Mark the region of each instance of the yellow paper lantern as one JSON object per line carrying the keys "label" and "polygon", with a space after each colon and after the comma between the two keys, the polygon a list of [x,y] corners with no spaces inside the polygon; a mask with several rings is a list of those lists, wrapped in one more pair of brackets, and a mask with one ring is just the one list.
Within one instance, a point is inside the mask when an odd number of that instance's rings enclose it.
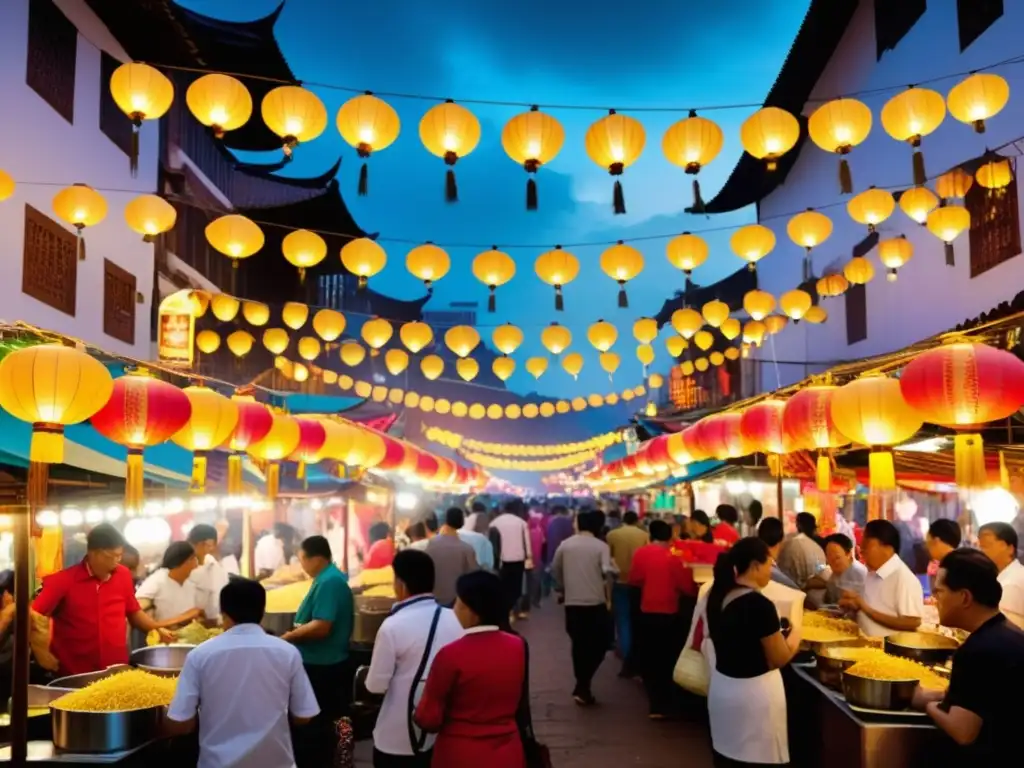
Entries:
{"label": "yellow paper lantern", "polygon": [[475,403],[469,406],[468,414],[471,419],[480,420],[486,416],[486,408],[483,404]]}
{"label": "yellow paper lantern", "polygon": [[618,354],[609,351],[602,353],[599,357],[599,361],[601,368],[611,376],[616,371],[620,364],[620,358]]}
{"label": "yellow paper lantern", "polygon": [[540,409],[538,405],[533,403],[528,404],[524,405],[522,410],[524,418],[531,419],[536,418],[539,414]]}
{"label": "yellow paper lantern", "polygon": [[684,272],[685,276],[689,278],[694,270],[702,265],[707,259],[709,255],[709,247],[706,241],[698,235],[686,232],[668,241],[666,248],[666,255],[670,263],[676,268]]}
{"label": "yellow paper lantern", "polygon": [[617,339],[618,332],[615,326],[601,319],[589,327],[587,333],[588,341],[600,352],[607,352],[614,344]]}
{"label": "yellow paper lantern", "polygon": [[714,299],[702,305],[701,314],[705,322],[712,327],[717,328],[730,316],[730,309],[727,303]]}
{"label": "yellow paper lantern", "polygon": [[816,290],[819,296],[829,298],[839,296],[846,292],[849,287],[849,283],[843,275],[839,274],[826,274],[816,282]]}
{"label": "yellow paper lantern", "polygon": [[307,381],[309,377],[309,369],[304,365],[300,363],[295,363],[293,369],[293,374],[292,378],[299,383]]}
{"label": "yellow paper lantern", "polygon": [[744,296],[743,303],[744,310],[755,320],[762,320],[772,312],[773,312],[776,306],[775,298],[769,293],[765,291],[755,289],[747,292]]}
{"label": "yellow paper lantern", "polygon": [[446,346],[460,358],[465,358],[479,345],[480,341],[479,333],[471,326],[465,325],[459,325],[449,328],[446,332],[444,338]]}
{"label": "yellow paper lantern", "polygon": [[475,359],[467,357],[456,359],[456,371],[461,378],[466,381],[471,381],[476,377],[479,372],[479,365]]}
{"label": "yellow paper lantern", "polygon": [[683,361],[680,365],[680,371],[683,376],[692,376],[696,367],[692,361],[686,360],[688,361]]}
{"label": "yellow paper lantern", "polygon": [[130,120],[133,126],[131,146],[129,156],[132,175],[137,171],[139,150],[138,139],[138,131],[143,120],[158,120],[169,110],[174,98],[174,88],[172,82],[163,73],[151,66],[142,63],[130,62],[122,64],[112,73],[110,81],[110,93],[116,105]]}
{"label": "yellow paper lantern", "polygon": [[340,338],[346,327],[346,320],[343,314],[335,310],[325,308],[317,311],[313,318],[312,325],[314,330],[320,338],[326,342],[332,342]]}
{"label": "yellow paper lantern", "polygon": [[430,326],[425,323],[418,321],[412,321],[403,324],[399,330],[399,335],[400,339],[407,349],[415,355],[432,343],[433,339],[433,331]]}
{"label": "yellow paper lantern", "polygon": [[637,358],[644,367],[651,365],[655,358],[655,353],[653,347],[649,344],[641,344],[637,346],[636,351]]}
{"label": "yellow paper lantern", "polygon": [[495,328],[492,333],[492,341],[495,347],[505,355],[513,354],[520,346],[524,337],[522,330],[508,322]]}
{"label": "yellow paper lantern", "polygon": [[[429,412],[431,409],[435,412],[444,415],[452,412],[453,408],[453,404],[448,400],[443,398],[439,398],[435,400],[429,396],[422,396],[420,406],[421,410]],[[465,411],[461,415],[465,416]]]}
{"label": "yellow paper lantern", "polygon": [[282,308],[281,317],[285,325],[294,330],[298,330],[303,327],[308,319],[309,313],[309,307],[305,304],[297,302],[286,302]]}
{"label": "yellow paper lantern", "polygon": [[570,404],[573,411],[579,412],[585,410],[587,407],[587,400],[581,397],[577,397],[572,400]]}
{"label": "yellow paper lantern", "polygon": [[605,274],[618,282],[619,286],[618,307],[628,307],[628,299],[625,286],[627,282],[637,276],[643,270],[644,262],[642,254],[636,249],[620,240],[616,244],[605,250],[600,256],[600,265]]}
{"label": "yellow paper lantern", "polygon": [[355,382],[350,376],[346,375],[340,375],[338,381],[338,385],[341,390],[347,391],[353,388]]}
{"label": "yellow paper lantern", "polygon": [[1007,81],[997,74],[987,72],[971,74],[952,88],[947,97],[947,103],[950,113],[956,120],[973,126],[976,132],[981,133],[985,132],[985,121],[1002,111],[1009,99],[1010,91]]}
{"label": "yellow paper lantern", "polygon": [[305,229],[298,229],[287,234],[282,240],[282,251],[286,260],[298,269],[300,282],[304,282],[306,270],[317,265],[324,260],[327,254],[327,244],[319,234]]}
{"label": "yellow paper lantern", "polygon": [[878,225],[888,219],[895,209],[895,200],[889,191],[872,186],[847,202],[847,212],[855,222],[867,226],[869,233],[873,233]]}
{"label": "yellow paper lantern", "polygon": [[808,322],[814,324],[820,324],[825,322],[828,317],[827,311],[819,305],[813,305],[805,314],[804,319]]}
{"label": "yellow paper lantern", "polygon": [[450,259],[447,253],[441,248],[429,242],[414,248],[407,254],[406,261],[407,270],[414,276],[423,281],[428,293],[432,294],[433,288],[432,284],[446,275],[450,268]]}
{"label": "yellow paper lantern", "polygon": [[539,412],[540,416],[547,418],[552,417],[555,413],[555,405],[550,402],[545,402],[539,405]]}
{"label": "yellow paper lantern", "polygon": [[450,100],[430,108],[420,121],[419,132],[422,143],[431,154],[444,159],[445,163],[449,167],[446,178],[446,201],[455,203],[458,199],[457,185],[453,167],[459,158],[467,156],[475,149],[479,142],[481,134],[480,123],[472,112]]}
{"label": "yellow paper lantern", "polygon": [[82,247],[82,233],[84,228],[97,225],[107,216],[107,204],[104,196],[87,185],[77,183],[58,192],[52,198],[52,207],[56,216],[76,229],[78,238],[76,246],[79,261],[86,257]]}
{"label": "yellow paper lantern", "polygon": [[872,115],[870,109],[859,100],[847,98],[839,98],[825,103],[814,111],[808,121],[808,132],[812,141],[823,150],[840,155],[840,183],[841,193],[846,194],[852,193],[853,189],[852,178],[846,156],[855,147],[865,141],[869,134],[872,124]]}
{"label": "yellow paper lantern", "polygon": [[514,420],[519,418],[522,414],[522,408],[517,404],[510,404],[504,408],[504,413],[505,417]]}
{"label": "yellow paper lantern", "polygon": [[365,399],[372,397],[373,387],[370,383],[363,381],[356,381],[353,392],[359,397]]}
{"label": "yellow paper lantern", "polygon": [[388,390],[388,401],[393,404],[397,405],[402,404],[405,392],[400,388],[392,388]]}
{"label": "yellow paper lantern", "polygon": [[812,249],[819,246],[827,240],[831,234],[833,229],[832,221],[825,215],[809,207],[807,210],[792,217],[787,223],[787,234],[794,243],[805,249],[804,268],[804,280],[810,279],[812,273],[811,258]]}
{"label": "yellow paper lantern", "polygon": [[496,309],[496,301],[495,292],[497,288],[507,283],[514,277],[516,270],[515,261],[507,254],[494,248],[479,254],[472,261],[472,272],[478,280],[488,286],[489,290],[488,311],[493,313]]}
{"label": "yellow paper lantern", "polygon": [[851,259],[844,267],[843,274],[850,284],[857,285],[865,284],[871,281],[874,276],[874,267],[867,258],[858,256]]}
{"label": "yellow paper lantern", "polygon": [[1013,172],[1009,160],[995,153],[989,153],[987,162],[981,165],[976,172],[976,178],[980,186],[990,190],[1003,190],[1013,181]]}
{"label": "yellow paper lantern", "polygon": [[694,345],[698,347],[701,351],[706,351],[714,345],[714,337],[711,332],[704,330],[700,330],[694,335],[693,340]]}
{"label": "yellow paper lantern", "polygon": [[10,351],[0,362],[0,407],[19,420],[32,424],[32,435],[28,458],[32,462],[59,464],[64,462],[63,427],[85,421],[105,406],[113,391],[113,383],[110,372],[102,363],[76,348],[55,344],[40,344]]}
{"label": "yellow paper lantern", "polygon": [[562,249],[562,245],[556,245],[555,248],[542,254],[537,259],[535,263],[535,272],[542,280],[555,288],[555,311],[561,311],[565,308],[561,289],[577,277],[579,270],[579,261],[574,255]]}
{"label": "yellow paper lantern", "polygon": [[199,123],[210,128],[216,138],[222,138],[227,131],[235,130],[246,124],[252,115],[253,105],[251,96],[245,85],[236,78],[224,74],[212,73],[196,79],[188,88],[186,94],[186,103],[191,113]]}
{"label": "yellow paper lantern", "polygon": [[299,424],[293,417],[280,413],[273,413],[273,423],[271,429],[262,440],[251,444],[248,448],[248,453],[255,458],[268,463],[266,474],[266,491],[268,498],[275,499],[278,493],[280,469],[279,462],[294,452],[302,438]]}
{"label": "yellow paper lantern", "polygon": [[362,363],[366,356],[366,350],[360,343],[354,342],[346,342],[341,345],[339,353],[341,359],[344,364],[353,367],[357,366]]}
{"label": "yellow paper lantern", "polygon": [[760,346],[766,334],[767,329],[764,323],[756,320],[751,320],[744,324],[743,329],[743,341],[756,346]]}
{"label": "yellow paper lantern", "polygon": [[[662,149],[665,156],[670,162],[685,169],[686,173],[696,176],[703,167],[715,159],[723,148],[724,138],[721,128],[711,120],[699,116],[692,109],[687,117],[675,123],[668,128],[662,139]],[[704,204],[700,191],[699,182],[695,178],[693,184],[694,196],[693,213],[704,213]]]}
{"label": "yellow paper lantern", "polygon": [[538,380],[548,368],[548,358],[544,357],[532,357],[527,359],[525,366],[526,370]]}
{"label": "yellow paper lantern", "polygon": [[239,410],[236,402],[205,386],[189,386],[182,390],[190,402],[191,408],[191,415],[187,424],[170,438],[172,442],[193,453],[193,463],[190,490],[201,492],[205,490],[207,459],[208,452],[227,443],[232,435],[239,420]]}
{"label": "yellow paper lantern", "polygon": [[965,207],[957,205],[946,205],[934,209],[928,216],[926,224],[930,232],[943,242],[947,265],[954,265],[954,253],[953,242],[961,234],[969,229],[971,225],[970,213]]}
{"label": "yellow paper lantern", "polygon": [[588,155],[593,162],[606,170],[616,179],[613,194],[613,212],[619,215],[626,212],[621,183],[617,178],[640,157],[645,145],[646,135],[642,124],[637,120],[610,110],[608,115],[598,120],[589,127],[585,136],[585,147]]}
{"label": "yellow paper lantern", "polygon": [[321,342],[315,337],[301,337],[297,344],[297,352],[300,357],[307,361],[311,362],[317,359],[321,352]]}
{"label": "yellow paper lantern", "polygon": [[128,227],[142,236],[146,242],[152,242],[155,237],[172,229],[176,221],[177,213],[174,207],[160,196],[147,194],[135,198],[125,206],[124,215]]}
{"label": "yellow paper lantern", "polygon": [[553,322],[542,330],[541,335],[541,341],[543,346],[552,354],[557,356],[563,352],[571,344],[572,338],[571,332],[565,327]]}
{"label": "yellow paper lantern", "polygon": [[261,113],[264,122],[273,133],[280,137],[286,158],[290,158],[294,149],[298,144],[312,141],[321,135],[326,128],[328,119],[327,111],[322,101],[312,92],[299,86],[279,86],[268,92],[264,97],[261,104]]}
{"label": "yellow paper lantern", "polygon": [[709,361],[705,357],[701,357],[694,360],[694,365],[695,369],[699,372],[706,372],[709,368]]}
{"label": "yellow paper lantern", "polygon": [[[723,365],[725,361],[725,357],[723,353],[714,350],[708,357],[710,363],[715,366],[719,366]],[[771,318],[779,319],[785,322],[787,318],[780,316],[771,316]]]}
{"label": "yellow paper lantern", "polygon": [[332,385],[337,383],[339,376],[335,371],[327,370],[322,370],[320,375],[322,380],[324,384]]}
{"label": "yellow paper lantern", "polygon": [[402,349],[395,348],[387,351],[384,356],[385,366],[392,376],[396,376],[403,372],[408,367],[409,361],[409,355]]}
{"label": "yellow paper lantern", "polygon": [[527,210],[537,210],[537,189],[533,176],[541,166],[550,162],[560,151],[564,143],[565,135],[564,129],[557,119],[534,106],[529,111],[518,114],[509,120],[505,125],[502,132],[502,144],[505,151],[514,162],[521,165],[530,176],[527,183],[526,204]]}
{"label": "yellow paper lantern", "polygon": [[650,344],[657,336],[659,331],[657,321],[652,318],[646,317],[642,317],[635,321],[632,328],[634,337],[640,344]]}
{"label": "yellow paper lantern", "polygon": [[339,110],[336,117],[336,126],[344,141],[357,150],[358,156],[364,160],[360,172],[358,186],[358,195],[366,195],[368,191],[368,170],[366,161],[373,152],[378,152],[390,146],[397,138],[400,132],[400,120],[396,111],[386,102],[370,93],[366,93],[352,98],[345,102]]}
{"label": "yellow paper lantern", "polygon": [[673,358],[678,358],[685,351],[688,346],[688,342],[679,336],[673,335],[666,338],[666,349]]}
{"label": "yellow paper lantern", "polygon": [[210,305],[210,309],[213,315],[221,322],[230,322],[234,320],[238,314],[241,304],[238,299],[228,294],[217,294],[211,297]]}
{"label": "yellow paper lantern", "polygon": [[742,227],[732,234],[730,241],[730,246],[734,253],[748,263],[748,268],[753,272],[756,268],[756,263],[770,253],[775,246],[776,240],[774,232],[766,226],[758,224],[751,224]]}
{"label": "yellow paper lantern", "polygon": [[0,202],[5,201],[14,195],[16,184],[13,178],[6,172],[0,169]]}
{"label": "yellow paper lantern", "polygon": [[486,407],[486,415],[489,419],[498,420],[504,417],[504,408],[498,404],[491,404]]}
{"label": "yellow paper lantern", "polygon": [[271,328],[264,331],[262,338],[264,347],[274,355],[280,355],[286,350],[289,344],[289,335],[284,329],[278,328]]}
{"label": "yellow paper lantern", "polygon": [[496,357],[492,362],[492,371],[496,377],[502,381],[506,381],[510,378],[514,371],[516,366],[514,360],[506,356]]}
{"label": "yellow paper lantern", "polygon": [[725,350],[724,355],[727,360],[733,361],[739,359],[740,355],[740,350],[735,347],[730,347]]}
{"label": "yellow paper lantern", "polygon": [[731,317],[723,322],[719,329],[725,338],[729,340],[733,340],[739,336],[741,332],[741,322],[736,318]]}
{"label": "yellow paper lantern", "polygon": [[421,397],[417,392],[406,392],[403,402],[404,406],[410,408],[417,408],[419,405]]}
{"label": "yellow paper lantern", "polygon": [[795,322],[799,322],[805,315],[812,305],[813,301],[811,295],[804,290],[796,289],[784,293],[780,298],[779,304],[784,314]]}
{"label": "yellow paper lantern", "polygon": [[[782,331],[788,323],[789,319],[786,315],[772,314],[764,318],[765,327],[768,334],[773,335]],[[721,365],[714,362],[714,354],[711,356],[713,365]]]}
{"label": "yellow paper lantern", "polygon": [[227,347],[236,357],[241,358],[246,356],[251,350],[255,342],[254,337],[246,331],[240,330],[236,330],[229,335],[226,340]]}
{"label": "yellow paper lantern", "polygon": [[195,339],[195,346],[202,354],[213,354],[218,350],[221,344],[221,338],[217,332],[210,330],[203,330],[196,334]]}
{"label": "yellow paper lantern", "polygon": [[436,355],[427,355],[420,360],[420,368],[422,373],[425,378],[432,381],[438,379],[444,371],[444,362],[442,358]]}
{"label": "yellow paper lantern", "polygon": [[764,107],[756,112],[741,124],[740,134],[741,142],[748,154],[764,162],[768,171],[776,170],[779,159],[795,145],[800,136],[800,126],[795,117],[787,111],[774,107]]}
{"label": "yellow paper lantern", "polygon": [[358,277],[358,286],[360,290],[365,289],[368,279],[382,271],[386,265],[387,257],[383,248],[373,240],[364,237],[352,239],[341,248],[341,260],[344,267],[351,273]]}
{"label": "yellow paper lantern", "polygon": [[375,353],[386,345],[393,335],[393,328],[390,322],[382,318],[374,318],[367,320],[361,328],[361,338],[371,349]]}
{"label": "yellow paper lantern", "polygon": [[584,363],[583,357],[580,353],[574,352],[566,355],[561,359],[561,364],[564,370],[576,380],[579,374],[582,370]]}
{"label": "yellow paper lantern", "polygon": [[693,308],[685,307],[672,313],[670,320],[673,327],[684,339],[688,340],[692,338],[697,331],[701,329],[704,324],[704,320],[701,314]]}
{"label": "yellow paper lantern", "polygon": [[233,267],[237,268],[239,260],[250,257],[262,249],[265,239],[261,228],[248,218],[238,214],[228,214],[219,217],[205,227],[205,236],[211,247],[231,259]]}
{"label": "yellow paper lantern", "polygon": [[939,199],[928,187],[913,187],[900,194],[899,205],[902,211],[910,218],[922,226],[926,223],[928,214],[939,204]]}
{"label": "yellow paper lantern", "polygon": [[913,161],[913,180],[915,185],[923,185],[927,179],[923,155],[920,150],[922,138],[934,132],[941,124],[945,116],[945,101],[941,95],[933,90],[917,87],[911,87],[906,90],[890,98],[882,108],[881,117],[883,128],[894,140],[907,142],[914,148]]}
{"label": "yellow paper lantern", "polygon": [[270,307],[266,304],[260,302],[248,301],[242,302],[242,314],[246,322],[255,327],[262,327],[269,321],[270,315]]}
{"label": "yellow paper lantern", "polygon": [[947,201],[954,199],[964,199],[974,182],[974,178],[961,168],[957,167],[939,177],[936,181],[936,191],[939,197]]}

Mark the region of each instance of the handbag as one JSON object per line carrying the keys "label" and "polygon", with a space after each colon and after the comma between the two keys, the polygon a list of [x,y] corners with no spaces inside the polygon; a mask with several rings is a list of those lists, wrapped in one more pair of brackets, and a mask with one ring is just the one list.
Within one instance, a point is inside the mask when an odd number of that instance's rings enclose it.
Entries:
{"label": "handbag", "polygon": [[553,768],[548,747],[537,740],[534,733],[529,701],[529,646],[523,639],[524,653],[524,676],[520,701],[516,717],[523,746],[526,763],[526,768]]}
{"label": "handbag", "polygon": [[673,669],[673,681],[685,690],[696,695],[707,697],[710,683],[710,666],[706,657],[701,650],[705,636],[705,613],[707,599],[705,594],[699,601],[694,613],[690,636]]}

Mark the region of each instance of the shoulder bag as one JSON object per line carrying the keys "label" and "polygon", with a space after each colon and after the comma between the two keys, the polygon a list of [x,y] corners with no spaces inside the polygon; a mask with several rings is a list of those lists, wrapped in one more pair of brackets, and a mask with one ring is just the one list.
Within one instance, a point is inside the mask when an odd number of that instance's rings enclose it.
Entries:
{"label": "shoulder bag", "polygon": [[522,742],[526,761],[526,768],[552,768],[549,748],[537,741],[533,728],[529,692],[529,647],[524,638],[523,642],[524,658],[524,672],[522,690],[518,709],[516,715],[516,719]]}
{"label": "shoulder bag", "polygon": [[423,677],[430,659],[431,650],[433,645],[440,616],[443,608],[439,605],[434,613],[423,654],[418,669],[411,683],[407,711],[407,725],[410,743],[414,755],[423,753],[427,738],[427,734],[417,729],[414,723],[414,716],[416,705],[416,694],[419,687],[423,682]]}

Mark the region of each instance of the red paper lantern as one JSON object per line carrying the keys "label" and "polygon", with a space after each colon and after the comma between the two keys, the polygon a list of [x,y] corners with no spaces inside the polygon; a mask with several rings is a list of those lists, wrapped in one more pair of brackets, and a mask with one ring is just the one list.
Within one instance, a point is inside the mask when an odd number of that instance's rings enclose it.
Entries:
{"label": "red paper lantern", "polygon": [[273,425],[273,418],[266,406],[256,401],[252,395],[240,390],[231,398],[238,410],[238,421],[228,445],[231,452],[228,458],[227,491],[229,495],[241,495],[244,489],[242,456],[251,445],[263,439],[269,432]]}
{"label": "red paper lantern", "polygon": [[741,427],[742,414],[738,412],[727,412],[709,416],[699,422],[701,426],[700,440],[714,458],[721,459],[735,458],[749,454],[753,450],[748,443],[742,432]]}
{"label": "red paper lantern", "polygon": [[143,503],[144,475],[143,452],[144,448],[160,444],[184,427],[191,417],[191,404],[188,398],[179,388],[142,372],[136,372],[116,379],[110,399],[91,419],[91,424],[103,436],[128,448],[125,501],[126,509],[139,510]]}
{"label": "red paper lantern", "polygon": [[319,460],[319,451],[323,446],[326,439],[326,431],[321,422],[312,419],[302,418],[295,419],[299,427],[299,443],[286,460],[298,462],[297,477],[301,479],[305,478],[305,468],[307,462],[315,462]]}
{"label": "red paper lantern", "polygon": [[430,480],[432,484],[443,486],[449,485],[455,473],[455,463],[449,459],[442,457],[435,457],[438,463],[438,469]]}
{"label": "red paper lantern", "polygon": [[622,458],[621,460],[622,476],[626,477],[630,477],[639,473],[640,469],[638,461],[635,454]]}
{"label": "red paper lantern", "polygon": [[682,435],[683,445],[687,454],[689,455],[692,461],[701,461],[711,457],[710,451],[706,448],[702,438],[701,421],[683,430]]}
{"label": "red paper lantern", "polygon": [[391,471],[400,469],[405,461],[406,451],[405,445],[401,442],[392,438],[386,436],[382,436],[385,446],[385,455],[376,468],[385,471]]}
{"label": "red paper lantern", "polygon": [[785,401],[774,399],[768,399],[748,407],[742,414],[740,427],[745,439],[753,451],[768,454],[781,454],[785,452],[783,432],[783,411],[786,405]]}
{"label": "red paper lantern", "polygon": [[416,476],[422,481],[427,481],[433,478],[439,469],[439,463],[431,454],[424,451],[420,453],[417,462]]}
{"label": "red paper lantern", "polygon": [[663,471],[672,466],[673,462],[668,450],[667,444],[669,435],[662,435],[655,438],[649,442],[648,456],[653,467],[657,470]]}
{"label": "red paper lantern", "polygon": [[819,452],[817,464],[817,488],[823,492],[831,489],[831,459],[826,451],[846,445],[850,442],[836,427],[831,414],[831,396],[839,387],[828,385],[813,385],[799,391],[787,401],[783,411],[783,434],[795,445],[806,446]]}

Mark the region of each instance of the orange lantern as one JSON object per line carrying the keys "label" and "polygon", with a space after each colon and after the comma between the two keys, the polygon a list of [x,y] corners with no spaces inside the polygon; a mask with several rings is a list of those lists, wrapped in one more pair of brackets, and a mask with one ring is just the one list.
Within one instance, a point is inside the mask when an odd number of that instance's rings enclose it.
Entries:
{"label": "orange lantern", "polygon": [[423,282],[429,296],[433,293],[433,283],[446,275],[450,268],[450,259],[447,253],[441,248],[429,242],[414,248],[406,255],[406,266],[409,272]]}
{"label": "orange lantern", "polygon": [[575,279],[578,274],[580,265],[578,259],[572,254],[562,249],[562,245],[556,245],[553,250],[548,251],[540,255],[535,262],[535,272],[542,280],[555,288],[555,311],[564,311],[564,302],[562,292],[562,287]]}
{"label": "orange lantern", "polygon": [[[685,169],[685,173],[697,176],[702,168],[716,158],[723,147],[724,137],[721,128],[711,120],[698,116],[695,110],[691,110],[688,117],[673,124],[665,133],[662,142],[663,153],[670,162]],[[694,201],[690,212],[699,214],[705,212],[699,181],[695,178],[693,182],[693,193]]]}
{"label": "orange lantern", "polygon": [[261,114],[266,125],[271,131],[281,138],[285,159],[290,160],[295,147],[301,143],[312,141],[322,134],[326,128],[328,117],[324,104],[314,93],[300,86],[285,85],[276,87],[266,93],[261,103]]}
{"label": "orange lantern", "polygon": [[804,266],[804,281],[812,278],[812,249],[824,243],[832,233],[833,223],[827,216],[809,207],[807,210],[792,217],[787,224],[787,234],[793,242],[805,249]]}
{"label": "orange lantern", "polygon": [[812,141],[823,150],[840,155],[840,166],[839,173],[841,194],[850,194],[853,190],[852,178],[846,156],[856,146],[864,142],[869,135],[872,124],[872,115],[870,110],[863,102],[848,98],[837,98],[822,105],[813,112],[808,121],[808,132]]}
{"label": "orange lantern", "polygon": [[1009,101],[1010,91],[1007,81],[999,75],[985,72],[972,74],[952,88],[947,97],[947,104],[951,115],[958,121],[972,125],[977,133],[985,133],[985,121],[999,113]]}
{"label": "orange lantern", "polygon": [[892,282],[897,281],[898,270],[906,264],[913,257],[913,244],[902,234],[898,237],[880,241],[878,245],[879,259],[887,269],[887,281]]}
{"label": "orange lantern", "polygon": [[533,106],[529,111],[516,115],[507,122],[502,131],[502,144],[505,151],[513,161],[522,165],[525,171],[530,175],[527,182],[526,203],[526,210],[537,210],[537,187],[533,177],[541,166],[550,162],[560,151],[564,143],[565,135],[564,129],[557,119]]}
{"label": "orange lantern", "polygon": [[730,237],[730,246],[734,253],[748,263],[748,268],[752,271],[756,270],[756,263],[772,251],[776,243],[776,237],[772,230],[760,224],[751,224],[740,228]]}
{"label": "orange lantern", "polygon": [[701,442],[714,458],[721,460],[743,456],[751,453],[753,449],[742,430],[742,412],[725,412],[707,417],[698,422],[700,429]]}
{"label": "orange lantern", "polygon": [[260,441],[269,433],[273,425],[273,415],[266,406],[256,401],[249,390],[239,389],[231,398],[237,410],[238,416],[235,428],[228,443],[231,453],[228,458],[227,491],[228,495],[241,495],[244,490],[242,457],[251,445]]}
{"label": "orange lantern", "polygon": [[288,460],[297,462],[297,471],[296,475],[298,479],[305,479],[306,463],[319,461],[320,457],[319,453],[327,438],[326,430],[322,422],[308,418],[295,418],[299,428],[299,439],[296,446],[288,457]]}
{"label": "orange lantern", "polygon": [[516,268],[514,260],[506,253],[499,251],[495,245],[491,250],[483,252],[476,256],[472,263],[472,272],[478,280],[489,287],[488,311],[493,313],[496,309],[496,289],[510,281],[515,276]]}
{"label": "orange lantern", "polygon": [[928,230],[944,243],[945,260],[947,265],[953,266],[955,262],[955,255],[953,243],[958,236],[969,229],[971,224],[971,217],[969,212],[965,207],[957,205],[941,205],[928,215],[926,223]]}
{"label": "orange lantern", "polygon": [[190,386],[182,390],[191,404],[191,415],[186,425],[171,437],[171,441],[193,453],[193,463],[190,490],[197,492],[205,491],[208,452],[219,447],[229,440],[238,423],[239,413],[236,403],[206,386]]}
{"label": "orange lantern", "polygon": [[666,256],[672,265],[683,272],[688,286],[692,271],[702,265],[707,259],[709,255],[709,247],[706,241],[701,237],[688,232],[684,233],[670,240],[666,247]]}
{"label": "orange lantern", "polygon": [[831,397],[839,388],[831,385],[812,385],[799,391],[787,401],[783,413],[783,432],[793,444],[804,446],[818,451],[816,483],[820,491],[828,492],[831,488],[831,458],[828,452],[849,443],[849,439],[839,431],[831,415]]}
{"label": "orange lantern", "polygon": [[925,225],[929,214],[939,203],[939,199],[928,187],[913,187],[902,192],[899,199],[899,205],[902,211],[909,217],[920,225]]}
{"label": "orange lantern", "polygon": [[358,156],[364,161],[361,167],[358,183],[358,195],[365,196],[368,191],[368,159],[372,153],[380,151],[391,145],[398,137],[401,125],[397,112],[386,102],[368,92],[349,99],[340,108],[336,117],[336,125],[344,141],[356,149]]}
{"label": "orange lantern", "polygon": [[973,185],[974,179],[959,166],[937,178],[936,183],[936,191],[939,197],[947,201],[954,199],[964,199]]}
{"label": "orange lantern", "polygon": [[741,142],[747,153],[758,159],[763,160],[768,171],[775,171],[780,158],[795,146],[800,136],[800,127],[796,118],[787,111],[774,107],[764,107],[756,112],[741,125],[740,134]]}
{"label": "orange lantern", "polygon": [[600,266],[604,273],[619,283],[618,306],[623,308],[628,307],[628,299],[625,286],[627,282],[637,276],[643,269],[644,261],[642,254],[635,248],[619,240],[616,244],[605,250],[600,256]]}
{"label": "orange lantern", "polygon": [[942,123],[946,110],[945,101],[939,93],[929,89],[912,86],[888,100],[883,107],[881,113],[881,119],[884,129],[892,138],[909,143],[914,150],[913,157],[913,178],[915,186],[925,185],[927,178],[923,155],[920,149],[922,138],[934,132]]}
{"label": "orange lantern", "polygon": [[266,464],[265,471],[266,489],[267,497],[272,500],[276,499],[279,491],[280,477],[280,462],[294,452],[299,445],[301,435],[299,421],[283,413],[272,413],[272,425],[262,439],[251,444],[247,450],[250,455]]}
{"label": "orange lantern", "polygon": [[613,193],[613,210],[615,214],[624,214],[626,210],[621,183],[618,179],[627,167],[634,163],[640,156],[644,148],[646,136],[643,126],[638,120],[609,110],[609,114],[592,124],[588,129],[585,136],[585,148],[590,159],[599,166],[608,170],[609,174],[616,178]]}
{"label": "orange lantern", "polygon": [[877,226],[889,218],[894,210],[896,205],[894,197],[889,191],[872,186],[857,195],[847,202],[847,212],[853,220],[867,226],[869,234],[875,232]]}
{"label": "orange lantern", "polygon": [[778,456],[786,452],[785,447],[783,425],[783,413],[786,403],[777,399],[767,399],[746,408],[742,413],[740,429],[751,452],[759,452],[767,455],[772,472],[777,475],[780,469]]}
{"label": "orange lantern", "polygon": [[449,99],[444,103],[435,105],[425,113],[419,124],[419,132],[422,143],[431,154],[443,158],[445,163],[449,168],[446,175],[446,200],[451,203],[458,201],[458,193],[454,167],[458,159],[471,153],[479,143],[481,132],[480,123],[473,113]]}
{"label": "orange lantern", "polygon": [[350,272],[358,277],[358,290],[365,289],[369,278],[379,273],[385,267],[387,260],[386,252],[380,245],[370,238],[362,237],[350,240],[341,248],[341,260],[344,267]]}

